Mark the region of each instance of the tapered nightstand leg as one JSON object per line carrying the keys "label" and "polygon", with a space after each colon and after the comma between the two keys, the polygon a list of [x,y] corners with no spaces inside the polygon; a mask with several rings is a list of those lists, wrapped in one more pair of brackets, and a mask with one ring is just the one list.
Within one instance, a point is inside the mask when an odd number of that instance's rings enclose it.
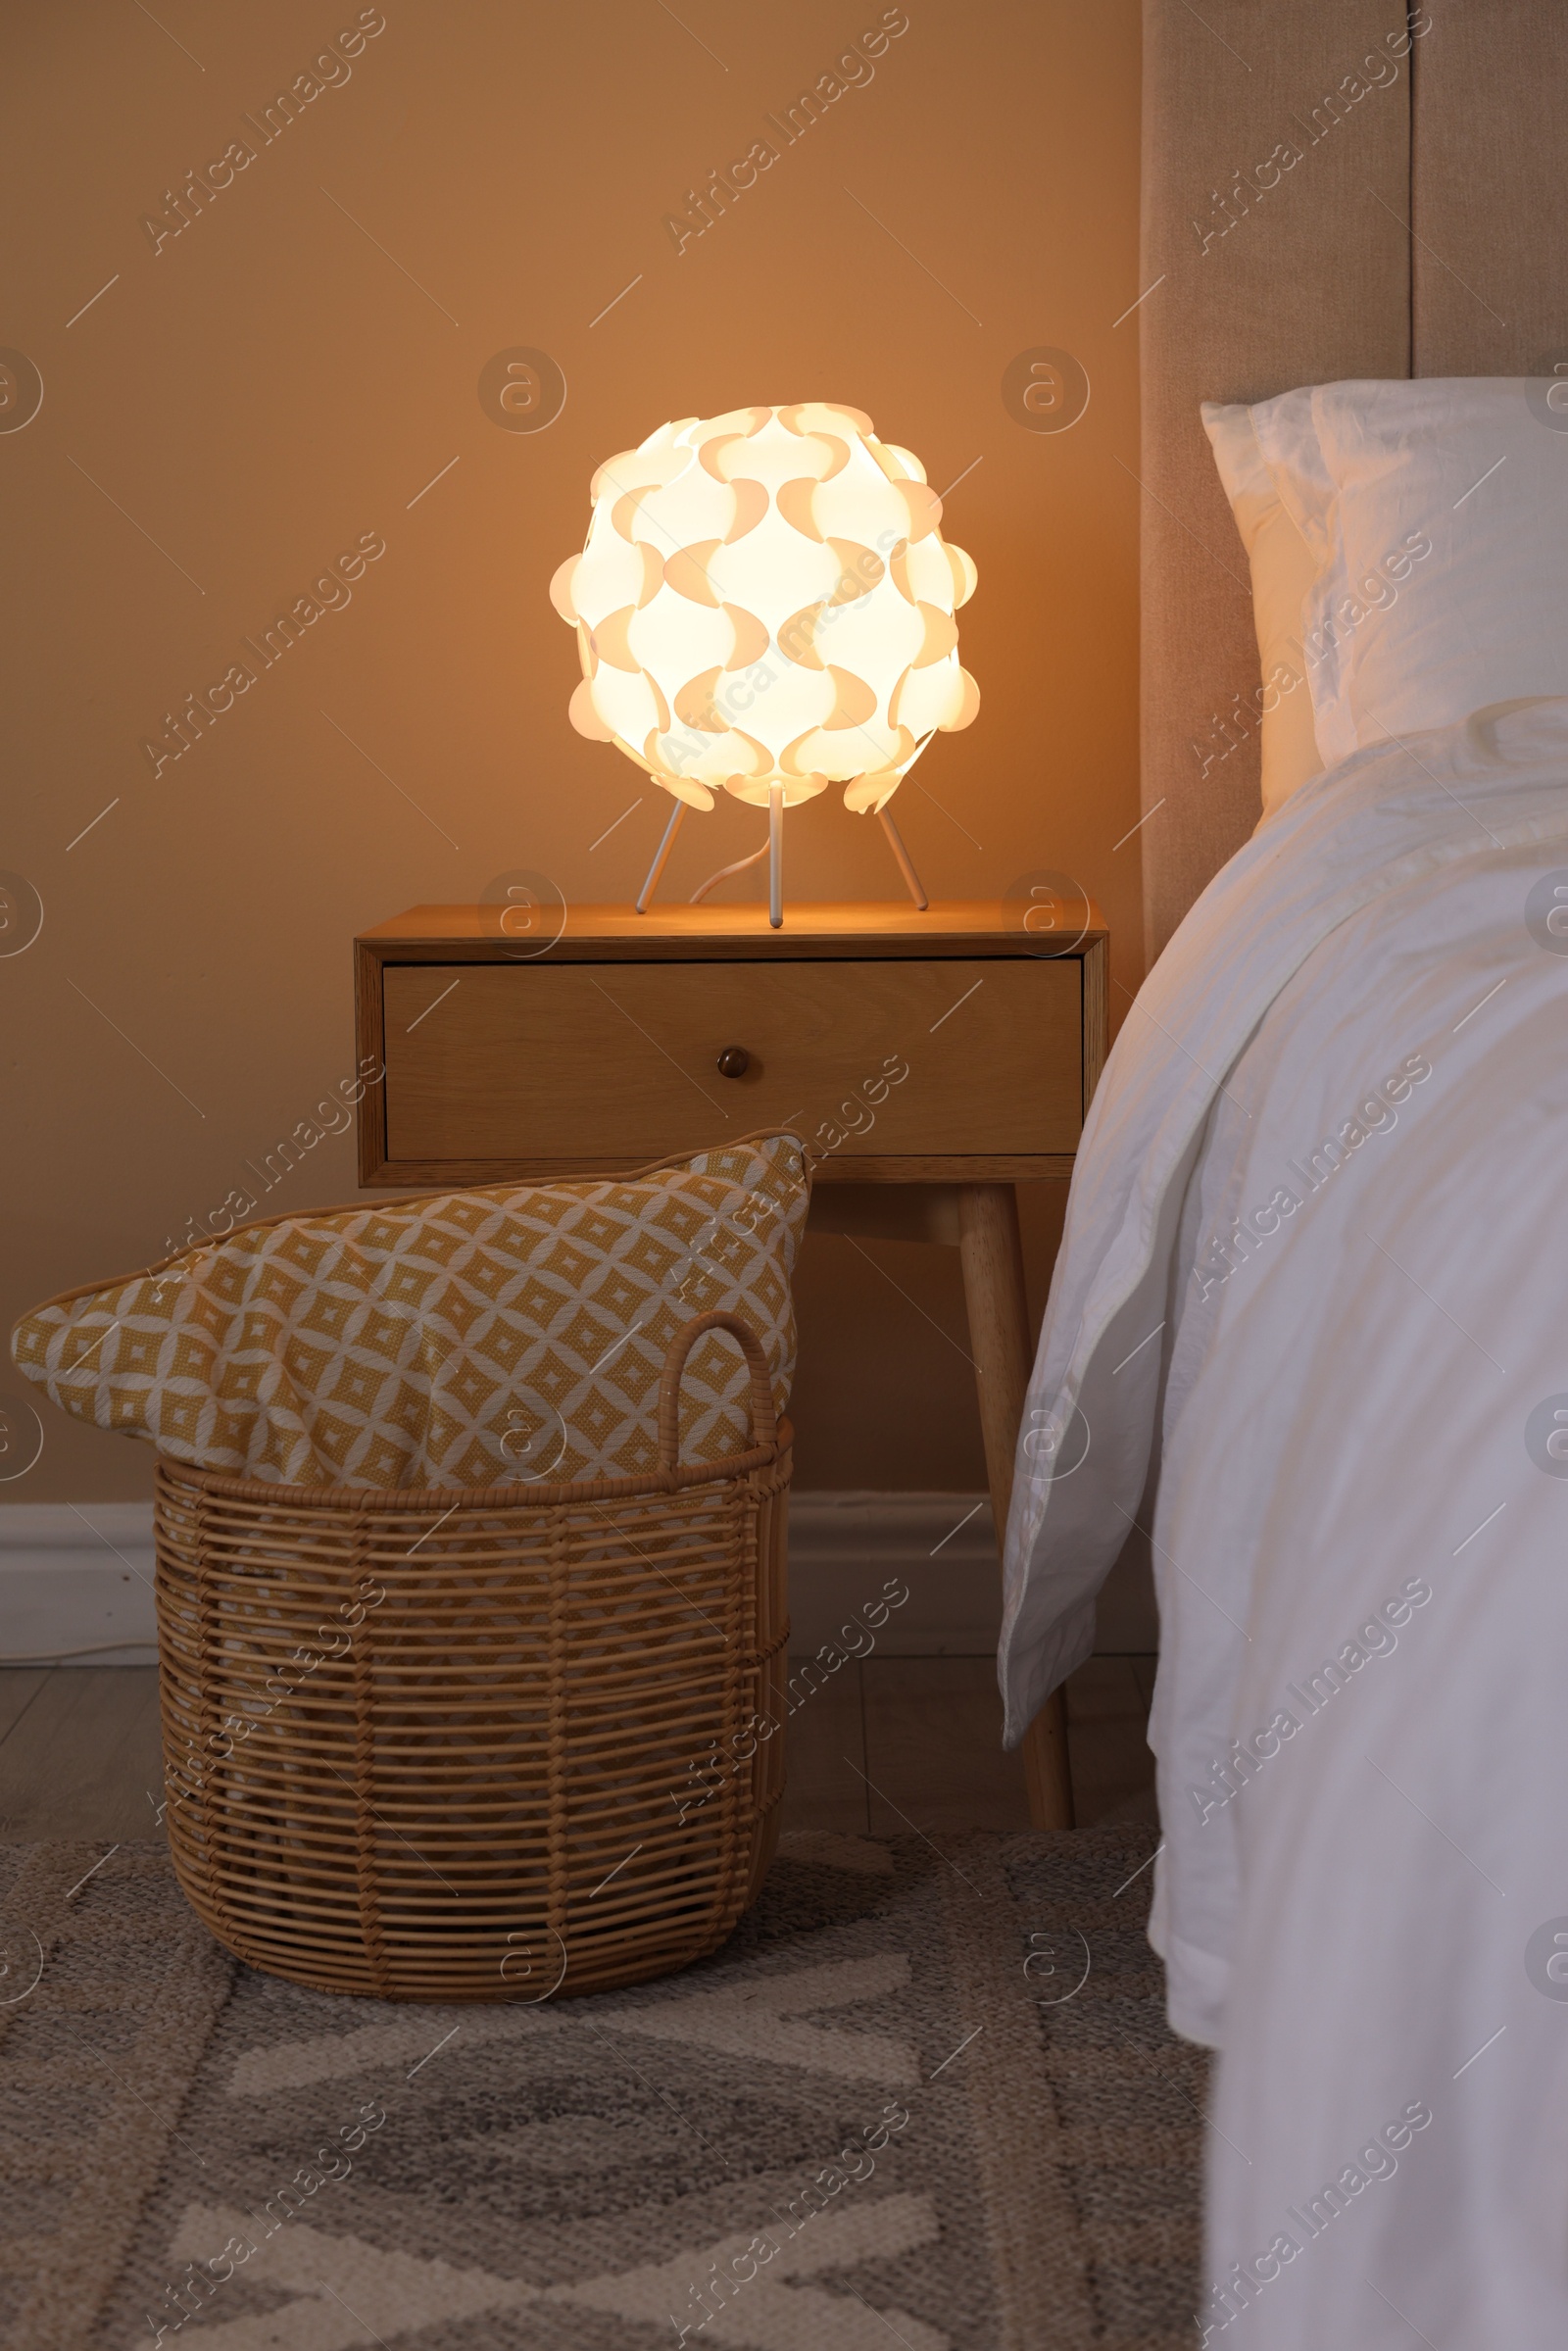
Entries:
{"label": "tapered nightstand leg", "polygon": [[[959,1194],[959,1244],[990,1489],[999,1541],[1004,1541],[1012,1488],[1015,1450],[1032,1363],[1021,1243],[1015,1190],[1010,1184],[964,1185]],[[1070,1829],[1074,1824],[1063,1695],[1058,1690],[1031,1725],[1022,1748],[1033,1823],[1041,1829]]]}

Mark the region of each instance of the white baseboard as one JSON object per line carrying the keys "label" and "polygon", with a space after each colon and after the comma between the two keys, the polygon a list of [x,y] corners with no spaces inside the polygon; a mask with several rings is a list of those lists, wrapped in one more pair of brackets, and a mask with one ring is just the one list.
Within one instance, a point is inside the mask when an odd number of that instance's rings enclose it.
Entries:
{"label": "white baseboard", "polygon": [[[1000,1571],[989,1499],[978,1494],[804,1492],[791,1494],[789,1531],[791,1649],[806,1656],[837,1638],[890,1584],[906,1586],[909,1597],[892,1609],[874,1639],[881,1655],[994,1654],[1002,1626]],[[863,1645],[865,1636],[851,1632],[845,1645]]]}
{"label": "white baseboard", "polygon": [[[890,1611],[874,1641],[882,1655],[981,1655],[995,1653],[1001,1622],[1000,1576],[989,1501],[977,1494],[794,1492],[790,1511],[791,1649],[811,1655],[881,1595],[890,1581],[907,1586],[909,1597]],[[151,1502],[0,1505],[0,1664],[75,1660],[84,1664],[142,1664],[156,1662]],[[1154,1650],[1158,1631],[1147,1564],[1128,1553],[1116,1565],[1102,1596],[1098,1647],[1102,1653]]]}
{"label": "white baseboard", "polygon": [[143,1664],[157,1662],[152,1502],[98,1502],[75,1507],[68,1504],[0,1504],[0,1664],[53,1661],[76,1655],[82,1664]]}
{"label": "white baseboard", "polygon": [[[865,1601],[878,1597],[887,1579],[903,1579],[910,1594],[876,1634],[875,1648],[882,1655],[994,1655],[1000,1636],[1002,1607],[1000,1569],[990,1499],[977,1494],[797,1492],[791,1495],[789,1540],[792,1652],[809,1654],[834,1638]],[[1101,1653],[1152,1653],[1158,1648],[1157,1620],[1147,1543],[1137,1538],[1118,1560],[1101,1592],[1096,1650]]]}

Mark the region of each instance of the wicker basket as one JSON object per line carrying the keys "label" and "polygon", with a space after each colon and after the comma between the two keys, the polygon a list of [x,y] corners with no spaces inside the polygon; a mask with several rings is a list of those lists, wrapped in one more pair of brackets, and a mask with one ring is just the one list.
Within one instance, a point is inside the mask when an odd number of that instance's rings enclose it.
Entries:
{"label": "wicker basket", "polygon": [[[164,1752],[172,1856],[180,1886],[211,1933],[248,1964],[315,1988],[396,1999],[531,2001],[623,1984],[682,1967],[719,1945],[758,1891],[772,1855],[784,1784],[785,1546],[791,1430],[776,1421],[760,1342],[736,1315],[711,1311],[689,1322],[670,1345],[660,1395],[660,1470],[641,1477],[572,1484],[378,1492],[282,1487],[159,1462],[157,1574]],[[692,1345],[713,1327],[735,1336],[751,1368],[752,1448],[711,1465],[678,1467],[678,1386]]]}

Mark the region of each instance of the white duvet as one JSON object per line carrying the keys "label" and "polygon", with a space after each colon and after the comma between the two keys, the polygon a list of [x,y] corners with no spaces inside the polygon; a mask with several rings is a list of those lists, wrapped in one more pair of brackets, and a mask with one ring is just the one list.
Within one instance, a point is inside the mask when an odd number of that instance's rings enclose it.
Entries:
{"label": "white duvet", "polygon": [[1208,2261],[1201,2339],[1294,2351],[1561,2351],[1568,2342],[1568,699],[1509,706],[1345,761],[1303,787],[1208,887],[1130,1011],[1088,1120],[1022,1437],[1008,1542],[1002,1673],[1010,1740],[1092,1645],[1094,1593],[1136,1519],[1153,1540],[1162,1644],[1152,1727],[1163,1835],[1151,1934],[1167,1964],[1172,2024],[1222,2050],[1208,2149]]}

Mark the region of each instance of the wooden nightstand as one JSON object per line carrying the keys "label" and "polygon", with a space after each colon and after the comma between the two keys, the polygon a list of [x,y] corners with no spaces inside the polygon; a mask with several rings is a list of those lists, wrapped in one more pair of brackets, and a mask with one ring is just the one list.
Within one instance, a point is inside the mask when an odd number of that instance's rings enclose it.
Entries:
{"label": "wooden nightstand", "polygon": [[[367,1090],[358,1114],[362,1185],[410,1188],[614,1172],[773,1127],[791,1127],[814,1151],[813,1228],[957,1244],[960,1251],[990,1486],[999,1536],[1007,1521],[1016,1439],[1032,1357],[1014,1183],[1067,1175],[1106,1047],[1106,934],[1098,917],[1057,954],[1040,954],[998,904],[791,906],[786,929],[770,930],[764,909],[572,907],[553,941],[513,927],[506,906],[417,906],[356,941],[358,1052],[384,1064],[385,1085]],[[1058,1692],[1024,1745],[1032,1814],[1042,1828],[1072,1825],[1063,1712]]]}

